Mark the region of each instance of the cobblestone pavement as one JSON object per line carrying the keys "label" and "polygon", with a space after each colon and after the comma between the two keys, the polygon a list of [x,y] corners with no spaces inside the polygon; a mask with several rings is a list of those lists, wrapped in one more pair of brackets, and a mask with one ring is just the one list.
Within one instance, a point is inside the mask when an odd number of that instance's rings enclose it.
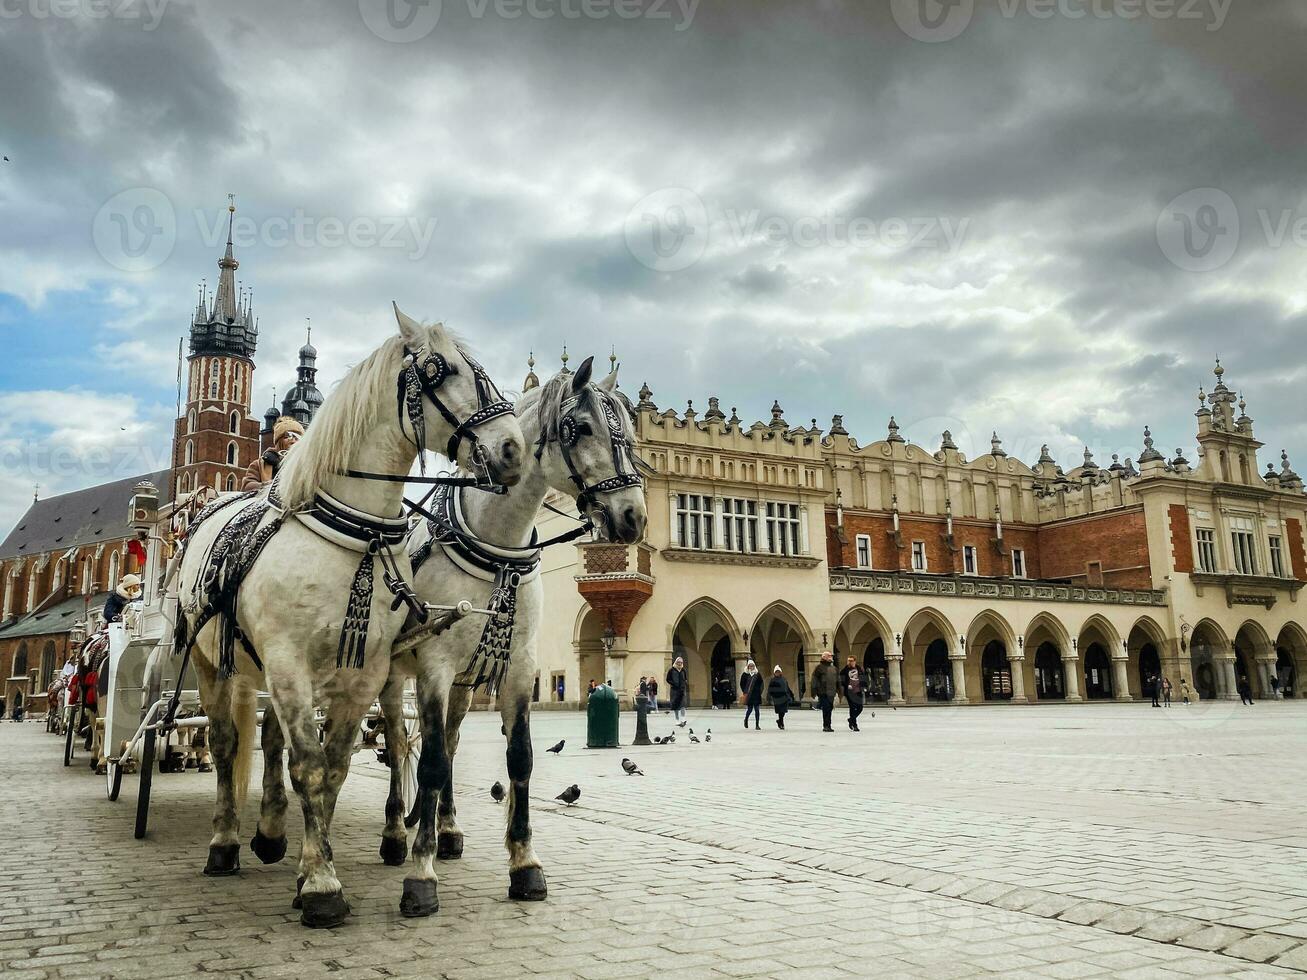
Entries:
{"label": "cobblestone pavement", "polygon": [[[368,753],[358,755],[338,809],[332,843],[354,916],[331,933],[304,930],[292,909],[294,861],[264,867],[245,849],[239,878],[203,878],[213,777],[191,773],[156,777],[151,835],[143,843],[132,839],[136,777],[126,777],[121,801],[106,802],[103,779],[60,764],[61,744],[38,724],[0,724],[0,975],[6,977],[145,977],[219,973],[248,977],[517,976],[639,977],[675,970],[677,978],[850,975],[955,977],[986,973],[1046,977],[1273,976],[1307,970],[1307,704],[1212,704],[1152,710],[1147,704],[892,710],[864,714],[863,733],[822,734],[814,712],[793,713],[787,730],[741,731],[742,712],[697,711],[690,725],[712,743],[691,744],[684,729],[672,746],[587,752],[579,713],[536,713],[535,845],[550,877],[550,898],[540,905],[508,902],[501,813],[485,790],[505,769],[497,715],[473,714],[466,726],[456,774],[467,847],[462,861],[441,864],[440,911],[433,919],[405,920],[397,912],[402,870],[384,867],[377,856],[385,775]],[[582,786],[580,805],[565,810],[551,798],[573,781]],[[626,778],[617,762],[627,754],[648,774]],[[561,757],[538,751],[563,736],[569,741]],[[246,810],[243,837],[253,832],[257,799]],[[662,714],[651,725],[654,735],[672,730]]]}

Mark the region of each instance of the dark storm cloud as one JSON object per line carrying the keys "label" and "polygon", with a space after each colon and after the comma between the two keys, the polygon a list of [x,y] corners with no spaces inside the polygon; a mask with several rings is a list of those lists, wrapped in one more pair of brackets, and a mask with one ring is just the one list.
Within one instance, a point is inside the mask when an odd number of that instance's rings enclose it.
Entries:
{"label": "dark storm cloud", "polygon": [[[93,291],[121,315],[103,326],[104,359],[150,357],[143,384],[169,405],[170,358],[202,277],[213,283],[226,192],[255,232],[237,251],[262,320],[257,407],[289,378],[308,315],[328,383],[391,329],[388,300],[461,331],[509,386],[518,384],[533,349],[542,375],[555,369],[564,342],[575,357],[617,350],[628,391],[646,379],[666,406],[717,395],[751,421],[778,399],[796,425],[840,413],[864,443],[880,437],[891,412],[929,449],[947,425],[985,452],[996,427],[1009,451],[1031,462],[1043,442],[1073,465],[1082,444],[1137,453],[1145,421],[1167,442],[1192,445],[1194,394],[1218,352],[1247,395],[1262,438],[1307,449],[1301,414],[1304,248],[1289,238],[1272,248],[1259,215],[1307,217],[1301,186],[1307,138],[1300,124],[1305,18],[1294,2],[1235,3],[1217,31],[1198,21],[1032,16],[1023,2],[983,3],[958,39],[935,45],[908,38],[883,2],[702,2],[682,30],[675,20],[499,17],[495,0],[444,0],[438,24],[414,43],[389,43],[366,26],[358,3],[230,3],[168,3],[155,31],[116,21],[0,19],[0,125],[12,166],[0,171],[0,289],[38,306],[50,291]],[[143,185],[161,190],[177,213],[176,243],[156,268],[125,275],[96,254],[89,231],[98,208],[122,190]],[[1209,272],[1186,271],[1158,246],[1158,218],[1179,193],[1214,186],[1233,199],[1243,234],[1230,260]],[[299,216],[313,224],[397,218],[414,223],[401,248],[276,241],[269,229]],[[668,226],[672,268],[640,245],[668,196],[687,218],[683,241]]]}

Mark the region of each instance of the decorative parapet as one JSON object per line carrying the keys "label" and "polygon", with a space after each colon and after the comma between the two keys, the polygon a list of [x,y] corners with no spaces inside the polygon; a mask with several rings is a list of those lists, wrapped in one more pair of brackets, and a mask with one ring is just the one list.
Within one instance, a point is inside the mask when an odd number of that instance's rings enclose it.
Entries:
{"label": "decorative parapet", "polygon": [[789,568],[810,569],[820,564],[821,558],[809,555],[787,556],[764,553],[747,553],[725,550],[714,550],[679,548],[664,548],[660,553],[664,560],[696,563],[742,565],[778,568]]}
{"label": "decorative parapet", "polygon": [[1166,590],[1145,590],[1072,586],[1049,582],[969,576],[924,575],[903,573],[845,570],[830,572],[830,588],[834,591],[847,591],[998,600],[1026,600],[1083,603],[1162,606],[1166,603]]}
{"label": "decorative parapet", "polygon": [[1288,592],[1291,599],[1295,600],[1304,583],[1296,579],[1232,574],[1219,574],[1192,572],[1189,576],[1197,595],[1201,597],[1205,588],[1215,588],[1224,591],[1228,609],[1238,605],[1258,605],[1270,610],[1274,605],[1280,592]]}

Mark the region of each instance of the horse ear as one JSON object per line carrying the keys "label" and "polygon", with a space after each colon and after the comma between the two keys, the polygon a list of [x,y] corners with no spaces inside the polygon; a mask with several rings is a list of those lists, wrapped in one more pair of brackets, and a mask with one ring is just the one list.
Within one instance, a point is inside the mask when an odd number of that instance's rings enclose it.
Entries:
{"label": "horse ear", "polygon": [[612,393],[616,391],[618,371],[621,368],[619,363],[608,375],[597,383],[598,387],[605,392]]}
{"label": "horse ear", "polygon": [[573,392],[578,393],[584,389],[589,383],[592,377],[593,355],[585,359],[580,366],[573,377],[572,384],[572,388]]}
{"label": "horse ear", "polygon": [[393,300],[392,303],[397,320],[400,334],[408,347],[415,349],[425,344],[426,332],[422,325],[401,311]]}

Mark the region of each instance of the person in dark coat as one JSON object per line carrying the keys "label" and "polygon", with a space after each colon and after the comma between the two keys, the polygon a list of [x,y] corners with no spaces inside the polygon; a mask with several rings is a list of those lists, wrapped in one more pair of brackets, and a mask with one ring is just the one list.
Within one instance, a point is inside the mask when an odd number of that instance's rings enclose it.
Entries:
{"label": "person in dark coat", "polygon": [[666,680],[670,693],[670,705],[674,719],[678,719],[678,727],[685,727],[687,723],[686,718],[686,711],[688,704],[688,675],[682,658],[678,656],[667,673]]}
{"label": "person in dark coat", "polygon": [[845,667],[840,672],[840,688],[849,710],[848,725],[851,731],[860,731],[857,721],[863,710],[865,693],[865,678],[854,657],[849,656]]}
{"label": "person in dark coat", "polygon": [[767,692],[768,698],[775,712],[778,729],[785,730],[784,717],[792,703],[796,703],[797,699],[783,674],[781,666],[777,665],[774,669],[773,675],[768,684]]}
{"label": "person in dark coat", "polygon": [[821,658],[814,670],[811,679],[810,690],[812,695],[817,701],[823,715],[823,732],[832,732],[831,717],[839,685],[839,677],[833,662],[833,655],[829,650],[821,653]]}
{"label": "person in dark coat", "polygon": [[749,727],[750,712],[752,713],[756,730],[760,730],[760,710],[763,698],[764,678],[757,670],[755,662],[751,660],[747,663],[746,671],[742,674],[741,689],[745,697],[746,713],[744,723],[745,729]]}

